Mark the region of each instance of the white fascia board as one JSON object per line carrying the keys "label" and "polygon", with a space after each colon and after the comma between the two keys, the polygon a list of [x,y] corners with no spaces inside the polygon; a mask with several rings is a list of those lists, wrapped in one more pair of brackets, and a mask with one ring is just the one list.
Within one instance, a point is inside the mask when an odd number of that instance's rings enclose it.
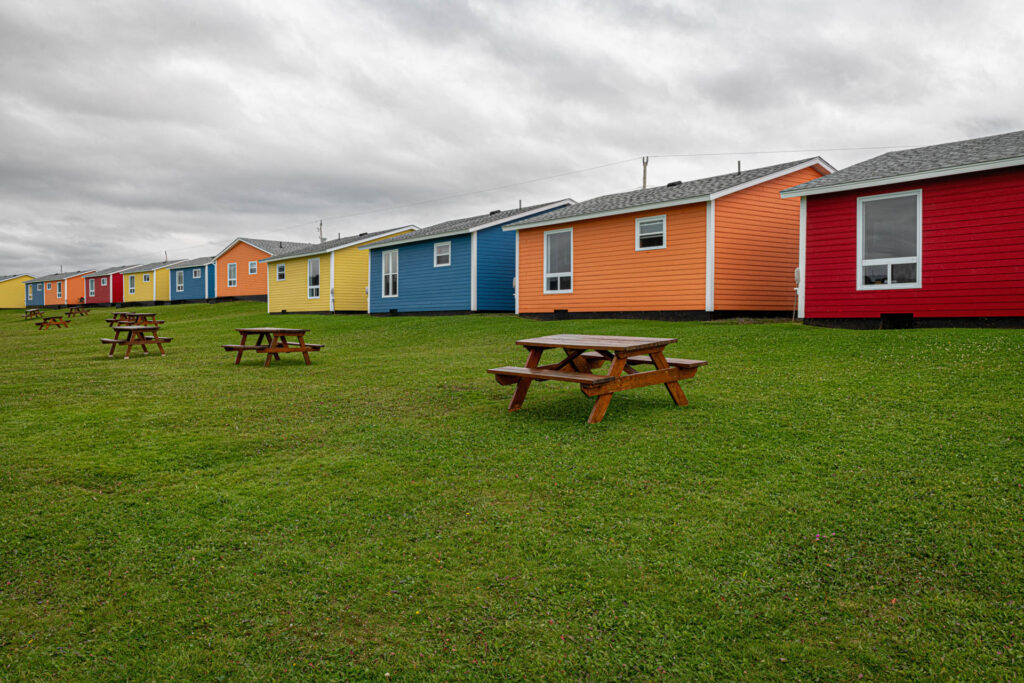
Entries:
{"label": "white fascia board", "polygon": [[824,170],[829,174],[833,173],[837,170],[818,156],[803,163],[794,165],[768,175],[754,179],[745,183],[728,188],[712,194],[710,196],[712,200],[726,196],[787,175],[806,168],[817,166]]}
{"label": "white fascia board", "polygon": [[[285,254],[259,260],[263,263],[268,263],[285,260],[321,255],[335,252],[341,250],[379,240],[410,230],[417,230],[417,226],[409,225],[380,234],[360,240],[333,247],[315,252],[297,255],[291,255]],[[365,249],[369,247],[364,246],[359,249]]]}
{"label": "white fascia board", "polygon": [[546,221],[532,222],[528,224],[515,224],[501,227],[503,231],[515,231],[555,225],[561,225],[608,216],[638,213],[646,211],[706,202],[710,200],[710,194],[696,197],[642,205],[587,214],[583,214]]}
{"label": "white fascia board", "polygon": [[794,188],[782,191],[780,195],[785,198],[825,194],[868,188],[929,179],[989,170],[994,170],[1024,165],[1024,157],[1016,157],[1008,159],[959,166],[861,181],[856,181],[817,188],[810,188],[802,190]]}

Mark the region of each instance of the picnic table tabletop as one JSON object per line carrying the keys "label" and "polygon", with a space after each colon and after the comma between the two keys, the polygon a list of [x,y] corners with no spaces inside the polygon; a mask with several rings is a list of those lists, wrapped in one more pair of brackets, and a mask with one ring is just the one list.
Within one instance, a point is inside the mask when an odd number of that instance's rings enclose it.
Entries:
{"label": "picnic table tabletop", "polygon": [[280,334],[291,335],[304,334],[309,332],[309,329],[289,328],[265,327],[254,327],[252,328],[236,328],[237,332],[245,334]]}
{"label": "picnic table tabletop", "polygon": [[[596,398],[588,420],[590,424],[603,420],[613,394],[620,391],[663,383],[675,405],[688,405],[687,400],[679,384],[679,380],[693,377],[698,367],[705,365],[706,361],[665,358],[663,348],[679,340],[675,338],[656,338],[607,335],[557,334],[518,340],[517,344],[526,347],[530,352],[525,367],[505,366],[488,370],[501,385],[517,384],[509,408],[510,412],[520,410],[532,382],[553,380],[577,383],[586,396]],[[566,357],[557,362],[540,366],[541,354],[551,349],[561,349]],[[607,362],[611,363],[607,375],[596,374],[592,371]],[[655,365],[653,370],[637,371],[637,365]]]}
{"label": "picnic table tabletop", "polygon": [[[113,357],[115,347],[119,345],[126,346],[124,358],[129,359],[132,346],[141,346],[144,354],[148,356],[148,344],[155,344],[158,348],[162,357],[166,355],[163,345],[173,339],[159,336],[159,326],[151,324],[141,325],[117,325],[111,327],[115,334],[114,339],[106,338],[100,341],[111,346],[107,357]],[[120,336],[122,332],[127,333],[125,339]]]}

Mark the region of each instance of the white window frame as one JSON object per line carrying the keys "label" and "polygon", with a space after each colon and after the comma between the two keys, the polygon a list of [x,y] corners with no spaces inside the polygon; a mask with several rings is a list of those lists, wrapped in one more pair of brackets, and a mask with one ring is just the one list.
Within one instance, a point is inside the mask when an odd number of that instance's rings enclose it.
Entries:
{"label": "white window frame", "polygon": [[[856,272],[856,290],[861,291],[869,291],[907,289],[917,289],[922,287],[922,216],[923,212],[922,189],[857,197],[857,249]],[[909,257],[874,259],[865,260],[863,256],[864,246],[864,205],[868,202],[915,195],[917,199],[917,224],[916,257]],[[910,263],[916,264],[917,281],[913,283],[891,283],[892,265],[905,264]],[[887,284],[871,285],[864,283],[863,270],[865,266],[877,266],[888,265]]]}
{"label": "white window frame", "polygon": [[135,291],[136,275],[132,274],[128,276],[128,291],[129,295],[134,295]]}
{"label": "white window frame", "polygon": [[100,282],[100,286],[107,286],[108,282],[108,278],[106,277],[102,277]]}
{"label": "white window frame", "polygon": [[88,283],[89,281],[89,290],[88,297],[95,297],[95,278],[89,278]]}
{"label": "white window frame", "polygon": [[[398,298],[399,276],[399,249],[387,250],[382,252],[382,285],[381,294],[382,298]],[[386,293],[385,284],[390,275],[394,275],[394,291],[389,294]],[[394,254],[394,269],[393,273],[389,273],[387,269],[387,265],[391,254]]]}
{"label": "white window frame", "polygon": [[279,263],[276,267],[276,281],[285,281],[286,277],[286,263]]}
{"label": "white window frame", "polygon": [[62,280],[57,282],[57,287],[56,298],[61,299],[63,298],[63,284]]}
{"label": "white window frame", "polygon": [[[570,228],[551,230],[544,232],[543,257],[543,290],[545,294],[571,294],[575,285],[573,274],[572,266],[574,258],[574,240],[572,234],[574,229]],[[547,255],[548,251],[549,235],[561,234],[559,233],[570,233],[570,270],[567,272],[550,273],[547,271],[548,263]],[[553,290],[548,288],[548,280],[551,276],[560,278],[566,276],[570,277],[570,289],[555,289]]]}
{"label": "white window frame", "polygon": [[43,285],[42,283],[38,283],[36,286],[36,291],[42,291],[43,289]]}
{"label": "white window frame", "polygon": [[[648,216],[635,219],[635,251],[644,251],[664,249],[667,248],[667,220],[666,215],[660,215],[658,216]],[[642,222],[649,222],[655,220],[660,220],[661,224],[661,230],[662,244],[658,246],[644,247],[640,247],[640,226]]]}
{"label": "white window frame", "polygon": [[144,273],[143,276],[143,283],[147,283],[151,281],[151,274],[149,273]]}
{"label": "white window frame", "polygon": [[248,275],[254,275],[258,274],[258,261],[249,261],[248,264]]}
{"label": "white window frame", "polygon": [[[321,265],[319,257],[307,259],[307,299],[319,299],[321,286],[320,282],[321,276]],[[311,276],[311,267],[313,263],[317,263],[317,272],[318,284],[314,286],[310,284]],[[315,295],[313,291],[315,288]]]}
{"label": "white window frame", "polygon": [[[435,242],[433,246],[433,254],[434,260],[433,264],[435,268],[442,267],[446,267],[450,266],[452,261],[451,244],[450,240],[445,242]],[[438,264],[438,259],[439,255],[438,248],[443,246],[447,247],[447,251],[448,263]]]}
{"label": "white window frame", "polygon": [[193,268],[192,271],[192,279],[200,279],[202,276],[202,268]]}
{"label": "white window frame", "polygon": [[184,291],[184,270],[176,270],[175,273],[175,291],[179,293]]}
{"label": "white window frame", "polygon": [[52,283],[47,281],[46,286],[47,291],[51,291],[52,289]]}
{"label": "white window frame", "polygon": [[227,279],[226,286],[229,287],[237,287],[237,263],[228,263],[226,267],[226,281]]}

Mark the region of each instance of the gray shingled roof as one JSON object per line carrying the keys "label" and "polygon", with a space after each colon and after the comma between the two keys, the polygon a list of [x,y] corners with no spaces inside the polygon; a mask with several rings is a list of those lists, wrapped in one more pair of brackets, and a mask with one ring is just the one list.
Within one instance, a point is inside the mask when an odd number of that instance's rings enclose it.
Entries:
{"label": "gray shingled roof", "polygon": [[176,269],[183,268],[196,268],[207,265],[213,262],[213,257],[201,257],[175,264],[172,268]]}
{"label": "gray shingled roof", "polygon": [[310,243],[300,242],[291,242],[276,240],[268,240],[240,237],[238,239],[243,241],[274,256],[302,248],[312,246]]}
{"label": "gray shingled roof", "polygon": [[179,261],[162,261],[158,262],[154,262],[130,267],[130,268],[124,272],[142,272],[165,268],[177,265]]}
{"label": "gray shingled roof", "polygon": [[90,277],[106,276],[127,270],[127,269],[135,267],[132,265],[124,265],[120,266],[108,268],[91,273]]}
{"label": "gray shingled roof", "polygon": [[322,243],[310,244],[294,250],[284,252],[261,260],[266,261],[278,258],[289,258],[322,253],[361,241],[373,239],[374,237],[407,228],[416,228],[412,225],[401,228],[395,228],[372,232],[363,233],[356,235],[343,237],[332,240],[328,240]]}
{"label": "gray shingled roof", "polygon": [[2,282],[19,277],[26,276],[28,275],[24,274],[15,274],[13,275],[0,275],[0,282]]}
{"label": "gray shingled roof", "polygon": [[519,222],[517,226],[525,227],[535,223],[562,222],[566,220],[598,214],[635,208],[639,210],[644,206],[682,202],[703,197],[735,187],[814,160],[816,157],[795,161],[684,182],[671,186],[666,185],[596,197],[540,216]]}
{"label": "gray shingled roof", "polygon": [[57,281],[66,279],[92,272],[91,270],[83,270],[81,271],[55,273],[35,278],[26,282],[25,284]]}
{"label": "gray shingled roof", "polygon": [[833,187],[855,183],[867,182],[906,175],[1015,158],[1024,158],[1024,130],[1010,133],[904,150],[889,152],[833,173],[785,190],[787,192]]}
{"label": "gray shingled roof", "polygon": [[[517,216],[534,212],[541,208],[562,202],[572,202],[567,199],[542,203],[515,209],[493,211],[489,213],[470,217],[450,220],[420,229],[415,232],[376,242],[370,248],[410,241],[418,241],[426,237],[439,236],[469,232],[476,227],[493,223],[501,225],[518,221]],[[544,217],[551,214],[545,212]]]}

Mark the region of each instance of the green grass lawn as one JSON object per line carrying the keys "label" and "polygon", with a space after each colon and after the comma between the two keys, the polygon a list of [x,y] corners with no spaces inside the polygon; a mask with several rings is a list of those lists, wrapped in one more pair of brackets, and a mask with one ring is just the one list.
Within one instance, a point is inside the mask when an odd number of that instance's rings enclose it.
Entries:
{"label": "green grass lawn", "polygon": [[[0,679],[202,679],[296,678],[453,679],[526,678],[883,679],[908,677],[1015,678],[1024,668],[1024,330],[842,331],[787,324],[673,323],[618,320],[539,322],[501,316],[370,318],[366,316],[265,316],[263,303],[162,306],[169,355],[108,360],[99,338],[109,333],[100,310],[64,329],[39,330],[10,310],[0,317]],[[660,385],[616,395],[600,425],[585,424],[591,402],[574,385],[535,383],[520,413],[505,411],[513,388],[499,386],[485,368],[526,361],[514,339],[558,331],[679,337],[668,355],[710,360],[684,388],[692,405],[676,408]],[[267,324],[310,327],[309,341],[327,344],[307,368],[295,354],[265,369],[253,353],[237,367],[218,344],[238,342],[235,326]]]}

